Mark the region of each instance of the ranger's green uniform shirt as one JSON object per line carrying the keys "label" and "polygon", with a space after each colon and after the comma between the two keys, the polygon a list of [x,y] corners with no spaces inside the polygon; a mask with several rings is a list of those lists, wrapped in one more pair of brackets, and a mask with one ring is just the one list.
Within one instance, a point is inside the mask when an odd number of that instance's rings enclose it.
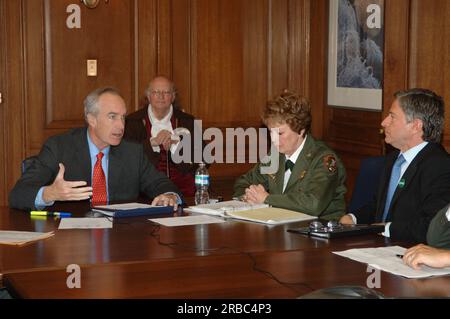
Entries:
{"label": "ranger's green uniform shirt", "polygon": [[269,194],[264,203],[276,207],[292,210],[327,219],[339,219],[345,212],[345,204],[344,195],[346,191],[344,184],[346,176],[345,169],[337,155],[327,146],[322,142],[316,141],[308,134],[303,148],[298,157],[284,192],[283,187],[285,168],[285,154],[279,154],[279,168],[275,174],[261,174],[260,167],[271,165],[259,163],[248,172],[236,180],[234,187],[234,197],[239,197],[245,194],[245,189],[251,185],[262,184]]}
{"label": "ranger's green uniform shirt", "polygon": [[438,212],[432,220],[429,226],[427,234],[427,243],[431,246],[450,249],[450,222],[446,215],[447,210],[450,206],[446,206]]}

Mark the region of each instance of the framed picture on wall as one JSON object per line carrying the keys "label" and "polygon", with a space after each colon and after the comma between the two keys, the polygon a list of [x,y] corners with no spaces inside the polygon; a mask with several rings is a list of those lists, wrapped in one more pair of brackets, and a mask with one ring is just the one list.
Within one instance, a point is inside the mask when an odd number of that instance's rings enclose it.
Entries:
{"label": "framed picture on wall", "polygon": [[383,71],[384,17],[384,0],[330,0],[329,25],[328,72],[328,105],[380,111],[382,110],[382,104]]}

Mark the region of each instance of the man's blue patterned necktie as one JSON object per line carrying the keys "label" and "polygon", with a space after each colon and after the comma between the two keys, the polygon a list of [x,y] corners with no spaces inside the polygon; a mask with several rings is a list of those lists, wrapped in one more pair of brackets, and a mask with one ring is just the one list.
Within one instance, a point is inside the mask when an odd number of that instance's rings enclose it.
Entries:
{"label": "man's blue patterned necktie", "polygon": [[402,164],[406,161],[403,156],[404,155],[400,155],[395,162],[393,166],[390,181],[383,214],[382,222],[386,222],[388,215],[392,199],[400,179],[401,168]]}

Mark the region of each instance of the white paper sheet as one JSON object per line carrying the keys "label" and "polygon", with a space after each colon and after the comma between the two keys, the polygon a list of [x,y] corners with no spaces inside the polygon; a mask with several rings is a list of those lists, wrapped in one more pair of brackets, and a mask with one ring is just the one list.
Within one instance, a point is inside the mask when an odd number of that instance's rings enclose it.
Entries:
{"label": "white paper sheet", "polygon": [[111,228],[113,227],[111,219],[106,218],[62,218],[59,225],[59,229],[96,229]]}
{"label": "white paper sheet", "polygon": [[241,220],[254,222],[266,224],[271,225],[276,225],[295,222],[312,220],[318,218],[315,216],[313,216],[294,211],[279,208],[271,207],[265,207],[267,208],[262,208],[240,211],[226,212],[225,216]]}
{"label": "white paper sheet", "polygon": [[407,249],[399,246],[392,246],[390,247],[368,248],[354,249],[338,252],[332,252],[338,255],[363,263],[366,263],[373,267],[390,273],[408,278],[423,278],[433,276],[445,275],[450,274],[450,268],[437,269],[425,266],[422,266],[420,270],[416,270],[403,263],[402,259],[395,255],[403,255]]}
{"label": "white paper sheet", "polygon": [[183,210],[190,212],[221,216],[224,216],[227,212],[240,211],[269,207],[269,205],[265,204],[250,204],[242,201],[234,200],[226,201],[209,204],[203,204],[189,207]]}
{"label": "white paper sheet", "polygon": [[204,224],[221,223],[226,222],[225,220],[216,217],[204,215],[194,215],[190,216],[162,218],[148,219],[151,221],[169,227],[179,226]]}
{"label": "white paper sheet", "polygon": [[49,232],[45,233],[39,232],[17,231],[0,231],[0,244],[17,245],[21,245],[38,240],[47,238],[53,236],[55,232]]}

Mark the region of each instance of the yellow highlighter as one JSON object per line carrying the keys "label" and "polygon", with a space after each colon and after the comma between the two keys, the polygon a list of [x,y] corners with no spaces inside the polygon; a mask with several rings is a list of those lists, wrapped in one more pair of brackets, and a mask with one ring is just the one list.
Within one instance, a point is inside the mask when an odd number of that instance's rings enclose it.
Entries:
{"label": "yellow highlighter", "polygon": [[31,211],[30,214],[32,216],[47,216],[48,214],[48,212],[46,211]]}
{"label": "yellow highlighter", "polygon": [[49,216],[66,217],[71,217],[72,214],[67,212],[57,212],[39,211],[31,211],[30,214],[32,216]]}

